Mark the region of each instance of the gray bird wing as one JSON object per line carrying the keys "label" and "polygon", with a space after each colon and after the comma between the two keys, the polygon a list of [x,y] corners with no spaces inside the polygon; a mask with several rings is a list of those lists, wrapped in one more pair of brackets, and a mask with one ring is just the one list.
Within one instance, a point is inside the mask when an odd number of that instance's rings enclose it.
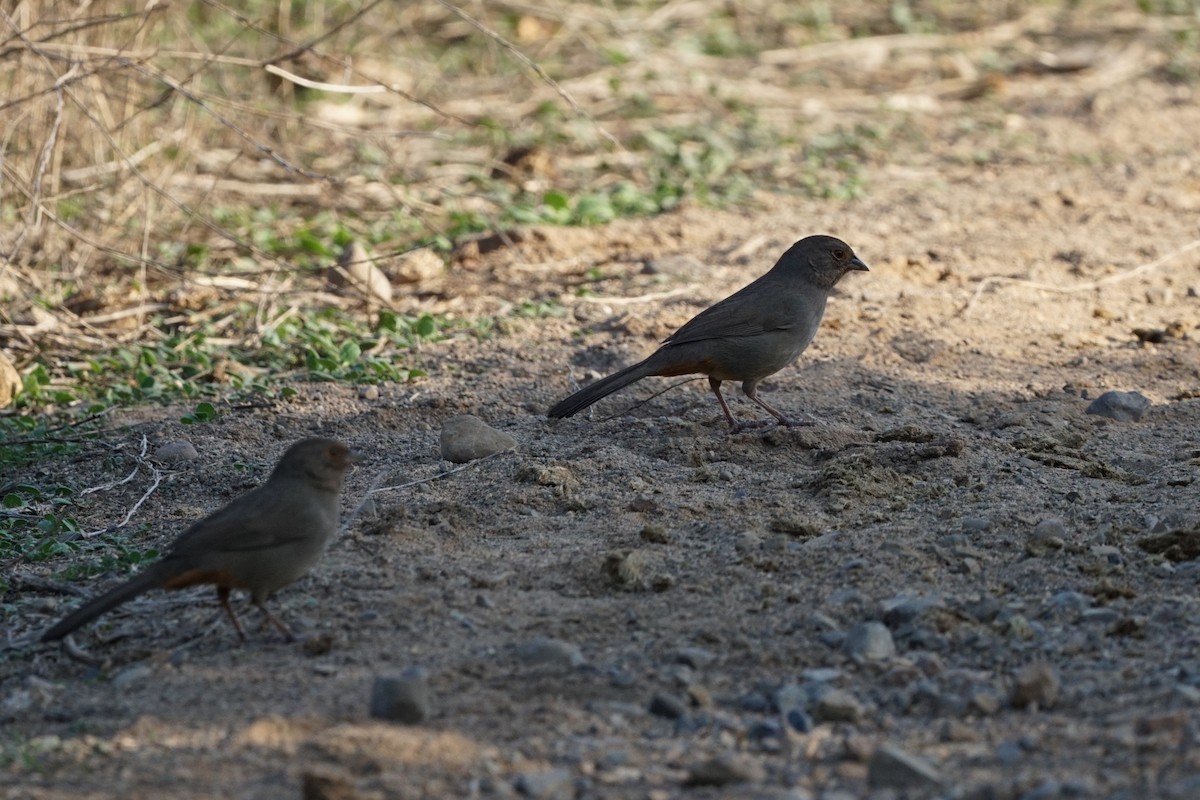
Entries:
{"label": "gray bird wing", "polygon": [[311,537],[312,532],[305,529],[302,521],[307,516],[305,512],[313,501],[311,488],[307,490],[308,495],[283,491],[269,482],[236,499],[226,506],[194,524],[180,535],[173,545],[167,557],[183,557],[221,552],[247,552],[274,548]]}
{"label": "gray bird wing", "polygon": [[756,292],[764,287],[756,281],[697,315],[664,340],[664,344],[675,345],[710,339],[755,336],[771,331],[792,329],[797,324],[796,309],[783,292],[784,287],[778,287],[780,291],[766,296],[762,302],[750,302],[743,296],[750,293],[751,287],[756,287]]}

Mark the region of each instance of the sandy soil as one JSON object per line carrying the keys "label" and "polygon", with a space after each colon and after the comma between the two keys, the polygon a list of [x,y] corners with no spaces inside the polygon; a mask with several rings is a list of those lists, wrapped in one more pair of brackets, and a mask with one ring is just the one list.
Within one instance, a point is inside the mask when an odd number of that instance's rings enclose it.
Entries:
{"label": "sandy soil", "polygon": [[[566,313],[508,320],[490,337],[457,336],[416,355],[430,377],[365,398],[353,387],[303,383],[294,402],[183,427],[177,409],[136,409],[119,421],[131,426],[38,473],[75,486],[97,486],[128,474],[141,443],[190,439],[200,458],[169,475],[137,513],[147,544],[164,545],[189,522],[257,483],[290,441],[316,433],[344,437],[368,454],[344,493],[347,512],[375,485],[419,484],[379,492],[310,576],[278,595],[277,608],[312,644],[285,644],[267,629],[240,647],[209,593],[146,596],[75,637],[95,666],[27,640],[76,601],[43,583],[68,560],[14,569],[3,607],[7,649],[0,666],[4,796],[12,798],[156,797],[731,797],[1192,797],[1200,795],[1200,599],[1194,545],[1200,523],[1200,110],[1193,89],[1146,77],[1105,87],[1082,76],[1026,74],[988,100],[912,113],[911,125],[938,150],[868,167],[866,199],[842,202],[761,195],[741,210],[696,209],[594,229],[531,229],[519,244],[456,263],[441,284],[401,305],[494,314],[523,299],[551,301]],[[814,427],[728,434],[703,380],[648,399],[668,382],[653,378],[603,402],[589,415],[552,424],[541,414],[574,385],[642,356],[686,318],[763,272],[792,240],[820,231],[844,237],[872,268],[845,279],[809,352],[763,386],[774,406],[813,418]],[[471,412],[518,439],[518,449],[446,475],[437,442],[443,420]],[[416,664],[428,670],[433,715],[417,726],[371,720],[367,712],[373,679]],[[134,482],[88,496],[84,524],[100,528],[120,519],[149,486],[146,472]],[[1154,405],[1139,423],[1084,414],[1090,401],[1108,389],[1142,392]],[[873,658],[854,643],[865,622],[883,622],[896,647]],[[521,648],[542,636],[564,641],[569,646],[542,664]],[[1175,530],[1177,547],[1163,555],[1142,545]],[[575,290],[593,267],[606,277],[585,297]],[[751,418],[757,410],[732,391],[735,414]],[[889,745],[928,764],[888,761]]]}

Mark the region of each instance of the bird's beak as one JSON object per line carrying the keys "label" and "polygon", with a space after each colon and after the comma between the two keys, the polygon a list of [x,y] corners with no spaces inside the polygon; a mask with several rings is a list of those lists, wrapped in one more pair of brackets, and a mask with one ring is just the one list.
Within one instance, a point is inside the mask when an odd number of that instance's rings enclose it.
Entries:
{"label": "bird's beak", "polygon": [[868,266],[859,258],[856,256],[850,260],[850,269],[856,271],[869,271]]}

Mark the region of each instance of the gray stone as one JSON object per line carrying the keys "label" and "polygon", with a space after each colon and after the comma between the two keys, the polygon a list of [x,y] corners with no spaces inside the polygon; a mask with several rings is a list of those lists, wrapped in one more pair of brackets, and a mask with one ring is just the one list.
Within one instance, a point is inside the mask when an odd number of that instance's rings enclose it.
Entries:
{"label": "gray stone", "polygon": [[1085,409],[1087,414],[1097,415],[1122,422],[1140,421],[1146,412],[1151,406],[1151,401],[1143,395],[1137,392],[1108,391],[1097,398]]}
{"label": "gray stone", "polygon": [[771,698],[774,706],[774,710],[778,713],[785,714],[794,709],[806,710],[811,694],[803,687],[794,683],[788,683],[781,686],[773,692]]}
{"label": "gray stone", "polygon": [[840,669],[832,667],[814,667],[805,669],[801,672],[801,676],[804,680],[816,683],[829,683],[839,679],[843,676],[844,672]]}
{"label": "gray stone", "polygon": [[855,625],[849,632],[844,643],[844,652],[852,658],[876,661],[883,660],[893,657],[897,651],[890,631],[884,624],[877,622],[868,622]]}
{"label": "gray stone", "polygon": [[869,758],[867,767],[869,787],[875,789],[918,790],[931,790],[941,788],[943,780],[936,768],[924,758],[911,754],[889,744],[882,744],[876,748]]}
{"label": "gray stone", "polygon": [[682,700],[672,695],[660,692],[655,694],[649,705],[649,710],[651,714],[669,719],[682,719],[686,714],[686,707]]}
{"label": "gray stone", "polygon": [[1065,611],[1078,613],[1090,607],[1093,599],[1081,593],[1069,590],[1064,590],[1056,593],[1047,600],[1046,606],[1051,611]]}
{"label": "gray stone", "polygon": [[440,442],[442,458],[455,463],[463,463],[515,448],[516,440],[508,434],[490,427],[479,418],[473,415],[460,415],[447,420],[443,425]]}
{"label": "gray stone", "polygon": [[1116,622],[1120,617],[1120,612],[1116,609],[1109,607],[1088,608],[1080,614],[1080,622],[1085,623],[1104,625],[1110,625]]}
{"label": "gray stone", "polygon": [[165,465],[176,465],[194,460],[199,456],[191,441],[183,440],[175,440],[165,443],[157,448],[154,454],[154,459]]}
{"label": "gray stone", "polygon": [[712,664],[716,660],[716,656],[713,652],[703,648],[693,647],[683,647],[676,651],[674,658],[677,663],[683,664],[695,669],[702,669]]}
{"label": "gray stone", "polygon": [[1001,699],[993,690],[986,688],[978,688],[971,691],[968,698],[971,708],[980,714],[986,716],[990,716],[1000,711]]}
{"label": "gray stone", "polygon": [[1200,689],[1191,685],[1183,684],[1179,684],[1174,687],[1175,694],[1184,702],[1190,705],[1200,705]]}
{"label": "gray stone", "polygon": [[153,670],[150,666],[143,664],[137,664],[126,668],[119,672],[111,681],[113,687],[119,690],[123,691],[127,690],[140,683],[153,674]]}
{"label": "gray stone", "polygon": [[979,517],[967,517],[962,520],[962,528],[965,533],[980,533],[988,531],[991,527],[991,523],[988,519]]}
{"label": "gray stone", "polygon": [[939,596],[920,596],[908,594],[901,594],[881,602],[882,617],[885,624],[893,628],[914,621],[931,609],[944,608],[944,604]]}
{"label": "gray stone", "polygon": [[735,784],[762,782],[765,778],[765,770],[761,764],[745,756],[723,752],[691,768],[684,782],[685,786],[713,786],[717,787]]}
{"label": "gray stone", "polygon": [[1020,669],[1014,677],[1011,699],[1012,706],[1016,708],[1025,708],[1033,706],[1043,709],[1052,707],[1058,699],[1061,686],[1061,680],[1053,666],[1045,662],[1034,662]]}
{"label": "gray stone", "polygon": [[818,694],[812,710],[813,717],[819,722],[857,722],[864,714],[863,705],[850,693],[841,689],[829,687],[824,687]]}
{"label": "gray stone", "polygon": [[575,669],[585,664],[586,660],[578,646],[572,643],[562,640],[543,637],[538,637],[517,646],[516,653],[519,659],[528,665],[534,666],[549,665],[560,667],[564,669]]}
{"label": "gray stone", "polygon": [[1033,537],[1038,540],[1046,540],[1055,538],[1061,541],[1065,538],[1067,532],[1064,524],[1061,519],[1055,518],[1048,518],[1040,521],[1036,525],[1033,533]]}
{"label": "gray stone", "polygon": [[431,701],[427,671],[420,667],[410,667],[398,676],[376,676],[370,702],[370,717],[408,724],[417,724],[427,719],[431,713]]}
{"label": "gray stone", "polygon": [[558,768],[541,772],[519,774],[514,781],[514,785],[518,792],[527,797],[535,798],[539,800],[555,800],[559,798],[571,798],[575,796],[572,772],[566,768]]}

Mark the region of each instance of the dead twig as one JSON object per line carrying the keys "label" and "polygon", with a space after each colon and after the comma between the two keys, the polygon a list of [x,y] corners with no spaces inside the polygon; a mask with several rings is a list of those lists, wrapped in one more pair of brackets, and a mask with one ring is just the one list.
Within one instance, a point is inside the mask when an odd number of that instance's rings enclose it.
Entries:
{"label": "dead twig", "polygon": [[577,101],[537,63],[500,34],[446,0],[435,0],[441,5],[455,14],[506,50],[518,61],[530,70],[541,80],[558,94],[576,114],[589,122],[603,138],[621,152],[625,149],[615,136],[579,105]]}
{"label": "dead twig", "polygon": [[106,491],[129,482],[138,474],[143,467],[150,473],[152,480],[151,484],[135,504],[130,508],[121,522],[106,528],[82,533],[83,538],[90,538],[100,535],[114,532],[125,527],[149,497],[155,492],[162,481],[163,473],[147,460],[148,442],[147,437],[143,434],[141,441],[141,451],[135,458],[137,462],[132,472],[123,479],[104,485],[83,490],[80,495],[89,494],[100,491]]}
{"label": "dead twig", "polygon": [[1200,239],[1196,239],[1156,259],[1123,272],[1094,281],[1070,286],[1061,286],[1034,281],[1003,276],[988,276],[982,279],[965,305],[957,312],[955,316],[969,316],[976,302],[989,287],[1000,285],[1014,285],[1049,292],[1065,294],[1093,291],[1137,276],[1157,268],[1177,257],[1200,247]]}

